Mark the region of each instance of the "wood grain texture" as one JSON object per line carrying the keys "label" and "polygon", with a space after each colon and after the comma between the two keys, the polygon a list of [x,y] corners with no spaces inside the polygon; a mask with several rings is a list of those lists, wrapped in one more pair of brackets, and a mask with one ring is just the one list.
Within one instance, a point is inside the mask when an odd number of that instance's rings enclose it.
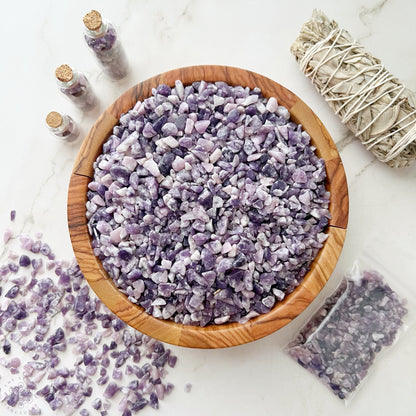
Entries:
{"label": "wood grain texture", "polygon": [[[68,221],[70,236],[75,254],[82,271],[92,288],[101,300],[118,316],[131,326],[146,334],[165,342],[186,347],[203,348],[217,348],[228,347],[253,341],[263,337],[281,328],[301,313],[313,300],[327,282],[338,260],[345,238],[348,216],[348,192],[344,169],[336,147],[327,131],[313,111],[294,94],[282,86],[267,78],[252,72],[236,68],[220,66],[197,66],[177,69],[153,77],[129,89],[100,116],[83,142],[74,166],[68,193]],[[86,212],[87,188],[93,174],[93,163],[102,151],[102,146],[111,133],[121,115],[133,107],[136,102],[151,95],[151,90],[162,83],[173,86],[176,79],[180,79],[185,85],[202,79],[208,82],[223,81],[231,85],[240,85],[260,88],[265,97],[275,96],[279,103],[288,108],[294,121],[303,125],[304,129],[311,135],[311,142],[317,149],[317,154],[325,160],[327,173],[327,188],[331,193],[330,213],[332,217],[328,231],[329,236],[312,265],[310,270],[298,288],[275,306],[268,314],[261,315],[244,324],[233,323],[221,325],[213,325],[203,328],[178,324],[151,317],[140,307],[130,302],[125,295],[118,291],[113,282],[103,268],[101,263],[94,255],[87,226]]]}

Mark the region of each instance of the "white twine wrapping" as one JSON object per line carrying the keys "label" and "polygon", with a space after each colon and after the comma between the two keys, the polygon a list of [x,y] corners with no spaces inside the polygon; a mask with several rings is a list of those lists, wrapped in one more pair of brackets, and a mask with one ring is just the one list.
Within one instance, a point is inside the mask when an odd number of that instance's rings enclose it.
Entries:
{"label": "white twine wrapping", "polygon": [[350,129],[375,156],[392,167],[406,167],[416,156],[416,105],[412,104],[412,95],[399,80],[385,69],[378,59],[372,56],[335,22],[330,20],[321,12],[315,10],[311,20],[304,25],[298,38],[290,48],[298,61],[301,69],[311,80],[335,112]]}

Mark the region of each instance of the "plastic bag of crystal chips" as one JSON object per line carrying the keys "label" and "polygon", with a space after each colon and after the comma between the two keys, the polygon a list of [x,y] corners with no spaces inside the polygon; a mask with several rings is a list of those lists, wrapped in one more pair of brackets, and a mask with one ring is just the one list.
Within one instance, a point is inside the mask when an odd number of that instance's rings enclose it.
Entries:
{"label": "plastic bag of crystal chips", "polygon": [[396,292],[390,285],[387,280],[396,283],[393,279],[387,279],[387,273],[360,266],[356,263],[351,271],[342,281],[335,291],[325,302],[299,333],[296,339],[288,345],[287,351],[291,357],[317,377],[338,397],[347,401],[358,388],[380,355],[394,343],[407,325],[408,311],[407,300]]}

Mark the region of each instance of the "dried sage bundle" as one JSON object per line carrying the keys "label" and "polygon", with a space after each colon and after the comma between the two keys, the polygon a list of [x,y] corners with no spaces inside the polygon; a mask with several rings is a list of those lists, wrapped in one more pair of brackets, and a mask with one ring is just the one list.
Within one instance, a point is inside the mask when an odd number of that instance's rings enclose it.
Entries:
{"label": "dried sage bundle", "polygon": [[304,24],[298,37],[290,48],[305,75],[311,79],[313,83],[342,121],[378,159],[392,167],[406,167],[416,156],[416,107],[415,96],[392,74],[385,69],[380,60],[374,57],[361,45],[354,41],[349,33],[320,11],[315,10],[310,20]]}

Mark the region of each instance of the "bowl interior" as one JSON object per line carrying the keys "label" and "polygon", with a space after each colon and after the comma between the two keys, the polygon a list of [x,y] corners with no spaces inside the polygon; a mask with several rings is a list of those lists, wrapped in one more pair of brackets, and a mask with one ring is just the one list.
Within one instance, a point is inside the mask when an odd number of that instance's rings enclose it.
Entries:
{"label": "bowl interior", "polygon": [[[274,81],[255,73],[243,69],[221,66],[196,66],[176,69],[153,77],[132,87],[122,95],[99,117],[84,140],[76,160],[70,181],[68,196],[68,225],[74,252],[83,273],[94,291],[107,307],[129,325],[146,334],[162,341],[176,345],[199,348],[219,348],[233,346],[257,340],[281,328],[301,313],[313,300],[327,282],[337,262],[344,243],[348,218],[348,192],[345,174],[340,157],[335,145],[326,129],[310,108],[293,93]],[[131,302],[118,290],[98,259],[94,255],[88,230],[86,217],[87,187],[93,176],[93,163],[102,152],[102,145],[111,134],[121,115],[131,109],[137,101],[149,97],[152,93],[152,89],[163,83],[172,87],[178,78],[186,85],[203,79],[208,82],[223,81],[231,85],[240,85],[251,88],[259,87],[266,98],[273,96],[290,111],[291,119],[302,126],[309,134],[318,156],[325,160],[327,175],[327,188],[331,193],[329,210],[332,216],[327,231],[329,236],[313,262],[309,271],[299,286],[282,301],[277,303],[269,313],[260,315],[244,324],[231,323],[201,327],[180,324],[155,318],[149,315],[139,306]]]}

